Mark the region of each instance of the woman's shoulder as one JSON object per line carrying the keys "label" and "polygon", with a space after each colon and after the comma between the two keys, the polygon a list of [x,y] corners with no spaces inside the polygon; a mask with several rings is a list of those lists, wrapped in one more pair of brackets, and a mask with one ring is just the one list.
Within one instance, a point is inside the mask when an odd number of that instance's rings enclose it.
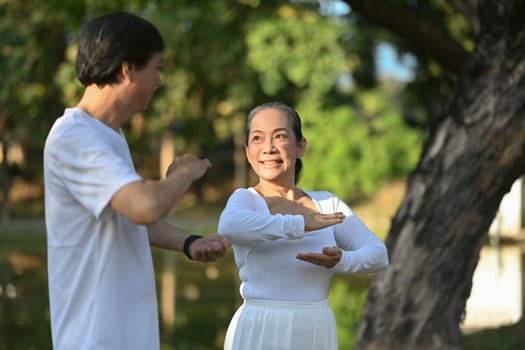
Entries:
{"label": "woman's shoulder", "polygon": [[310,198],[317,200],[325,200],[329,199],[338,198],[335,194],[329,191],[318,191],[320,190],[314,191],[306,190],[302,189],[302,191],[306,193]]}
{"label": "woman's shoulder", "polygon": [[253,194],[257,194],[257,193],[253,187],[248,187],[246,188],[238,188],[233,191],[232,195],[235,194],[240,194],[244,195]]}
{"label": "woman's shoulder", "polygon": [[253,187],[249,187],[247,188],[238,188],[234,190],[230,196],[230,198],[249,198],[260,197],[260,196]]}
{"label": "woman's shoulder", "polygon": [[322,208],[327,212],[337,211],[341,211],[346,212],[351,210],[347,204],[339,197],[335,194],[329,191],[304,191],[313,201],[317,202],[318,206]]}
{"label": "woman's shoulder", "polygon": [[227,208],[246,209],[266,208],[266,203],[263,197],[260,196],[253,188],[249,187],[250,188],[238,188],[234,190],[229,197],[227,201]]}

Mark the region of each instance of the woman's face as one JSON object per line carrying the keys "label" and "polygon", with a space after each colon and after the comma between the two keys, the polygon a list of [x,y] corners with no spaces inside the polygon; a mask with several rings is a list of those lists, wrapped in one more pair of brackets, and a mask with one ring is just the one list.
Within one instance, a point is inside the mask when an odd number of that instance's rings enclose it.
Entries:
{"label": "woman's face", "polygon": [[283,112],[278,109],[264,109],[256,114],[251,121],[249,127],[248,142],[246,148],[246,152],[247,158],[253,170],[258,176],[260,180],[285,184],[294,184],[296,159],[303,156],[306,145],[306,140],[297,141],[292,129],[292,122]]}

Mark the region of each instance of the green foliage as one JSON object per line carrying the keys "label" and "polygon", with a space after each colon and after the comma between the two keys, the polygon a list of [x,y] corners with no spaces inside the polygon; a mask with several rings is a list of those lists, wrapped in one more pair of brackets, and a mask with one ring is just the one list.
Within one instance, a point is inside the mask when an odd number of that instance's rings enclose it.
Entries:
{"label": "green foliage", "polygon": [[77,46],[76,43],[69,46],[66,51],[65,60],[57,67],[57,71],[55,77],[55,83],[61,87],[61,101],[64,106],[73,106],[80,100],[83,91],[83,87],[76,77],[75,66],[75,62]]}
{"label": "green foliage", "polygon": [[393,96],[382,95],[377,91],[371,91],[359,95],[351,109],[346,106],[340,106],[332,109],[316,110],[312,106],[298,109],[304,121],[304,135],[309,140],[308,147],[304,160],[304,169],[301,185],[306,188],[324,188],[347,198],[369,195],[378,189],[386,180],[401,177],[408,173],[417,164],[423,136],[420,131],[407,127],[404,123],[399,107],[393,100]]}
{"label": "green foliage", "polygon": [[[343,195],[372,193],[387,178],[407,175],[416,162],[422,136],[403,126],[402,119],[425,121],[427,112],[418,102],[418,97],[426,93],[424,100],[432,100],[435,90],[420,89],[402,100],[386,91],[383,83],[376,86],[373,51],[376,40],[389,37],[359,21],[323,16],[313,4],[302,6],[275,1],[153,1],[143,0],[127,1],[117,0],[55,1],[46,2],[16,1],[0,4],[0,32],[5,40],[0,70],[6,78],[0,89],[1,117],[11,134],[16,133],[35,143],[35,150],[41,150],[45,133],[64,106],[75,105],[83,90],[75,76],[76,34],[88,20],[107,11],[126,10],[141,14],[157,25],[164,36],[167,44],[164,57],[163,87],[143,116],[147,121],[140,132],[129,133],[131,146],[138,159],[145,159],[158,151],[160,137],[167,132],[174,132],[177,152],[191,152],[201,156],[210,156],[219,145],[230,143],[233,136],[244,133],[244,115],[256,104],[270,100],[280,100],[297,108],[305,120],[305,134],[310,137],[309,151],[305,158],[304,186],[312,188],[326,188]],[[341,76],[353,76],[351,84],[338,85]],[[28,120],[42,126],[28,128]],[[52,32],[54,40],[44,40]],[[368,88],[366,93],[359,89],[360,85]],[[454,24],[460,29],[465,24]]]}
{"label": "green foliage", "polygon": [[[424,130],[440,113],[445,99],[450,93],[456,81],[457,74],[442,67],[438,61],[394,33],[377,27],[374,23],[362,18],[358,13],[350,13],[349,17],[354,26],[349,39],[346,43],[349,48],[347,55],[351,59],[353,72],[359,87],[371,88],[365,82],[370,82],[375,64],[369,57],[369,52],[377,44],[382,42],[391,44],[395,49],[398,57],[401,61],[408,56],[416,63],[413,68],[414,78],[405,84],[403,92],[403,111],[404,119],[409,123]],[[470,22],[449,1],[443,0],[420,1],[390,0],[390,4],[411,12],[422,19],[433,24],[459,43],[467,51],[473,51],[475,34]],[[366,78],[364,83],[362,77]]]}
{"label": "green foliage", "polygon": [[266,94],[270,96],[279,95],[280,91],[287,88],[289,81],[298,88],[314,90],[320,95],[324,94],[332,88],[339,75],[349,70],[344,53],[338,42],[343,26],[337,22],[329,20],[310,10],[302,10],[286,5],[282,5],[274,16],[260,20],[254,23],[246,38],[249,50],[248,55],[249,64],[257,73],[261,85]]}
{"label": "green foliage", "polygon": [[[360,55],[360,62],[350,65],[343,46],[343,38],[353,26],[348,22],[342,22],[321,16],[315,11],[282,5],[274,15],[254,22],[247,36],[248,54],[249,63],[257,75],[261,88],[272,99],[284,100],[297,108],[303,118],[305,135],[310,141],[305,158],[305,170],[301,183],[306,188],[324,188],[345,196],[371,194],[387,179],[406,175],[416,165],[422,138],[421,133],[404,126],[400,103],[395,102],[396,96],[385,88],[371,89],[373,78],[367,78],[369,91],[365,92],[355,89],[344,92],[338,91],[336,83],[338,78],[348,73],[351,66],[356,67],[368,64],[374,58]],[[354,55],[364,53],[370,46],[365,37],[361,42],[353,43]],[[360,74],[365,74],[362,67]]]}
{"label": "green foliage", "polygon": [[[196,2],[184,1],[159,1],[156,7],[149,12],[149,18],[158,26],[166,41],[163,68],[163,88],[155,98],[150,109],[147,113],[148,128],[153,137],[175,128],[176,144],[179,152],[190,152],[203,156],[209,156],[219,143],[228,142],[232,134],[242,131],[242,126],[234,122],[235,116],[251,107],[261,91],[251,82],[255,79],[253,73],[246,65],[246,49],[243,38],[247,21],[250,16],[264,14],[264,9],[253,10],[253,3],[220,0]],[[272,6],[270,1],[265,7]]]}
{"label": "green foliage", "polygon": [[14,1],[0,2],[0,76],[2,80],[0,87],[0,140],[2,147],[19,147],[24,153],[25,159],[8,159],[5,165],[9,173],[2,177],[2,190],[9,191],[12,178],[15,174],[25,180],[38,181],[41,170],[41,153],[45,135],[49,127],[49,121],[54,119],[61,109],[57,99],[58,89],[51,83],[56,65],[61,60],[64,43],[64,28],[55,16],[35,1]]}
{"label": "green foliage", "polygon": [[330,289],[329,302],[334,312],[337,324],[337,330],[339,346],[340,349],[352,349],[357,338],[357,333],[363,310],[366,301],[367,289],[362,287],[357,288],[347,281],[339,279],[333,282]]}

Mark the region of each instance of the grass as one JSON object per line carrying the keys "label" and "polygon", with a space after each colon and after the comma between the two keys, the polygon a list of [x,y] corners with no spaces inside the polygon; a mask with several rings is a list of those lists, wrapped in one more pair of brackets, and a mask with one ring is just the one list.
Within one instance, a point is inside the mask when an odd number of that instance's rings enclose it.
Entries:
{"label": "grass", "polygon": [[492,329],[486,329],[471,333],[463,336],[463,342],[464,350],[520,350],[525,349],[525,320],[523,319],[515,324]]}

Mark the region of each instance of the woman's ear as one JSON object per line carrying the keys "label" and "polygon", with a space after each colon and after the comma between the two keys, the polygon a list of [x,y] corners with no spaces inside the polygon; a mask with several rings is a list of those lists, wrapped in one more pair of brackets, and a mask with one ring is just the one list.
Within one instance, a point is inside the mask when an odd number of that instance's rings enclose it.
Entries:
{"label": "woman's ear", "polygon": [[250,160],[250,155],[249,157],[248,146],[246,142],[244,145],[244,146],[246,158],[249,162]]}
{"label": "woman's ear", "polygon": [[307,142],[306,138],[303,137],[297,144],[297,158],[302,158],[306,151],[307,143]]}

